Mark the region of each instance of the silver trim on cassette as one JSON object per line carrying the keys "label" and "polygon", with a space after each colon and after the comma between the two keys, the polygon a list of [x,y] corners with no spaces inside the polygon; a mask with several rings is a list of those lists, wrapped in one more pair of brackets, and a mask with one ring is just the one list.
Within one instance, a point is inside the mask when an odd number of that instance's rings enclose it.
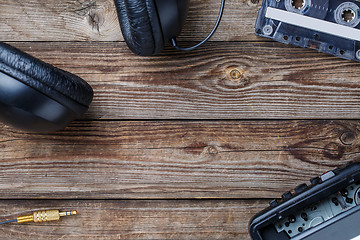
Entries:
{"label": "silver trim on cassette", "polygon": [[325,20],[318,19],[283,10],[270,7],[267,7],[265,17],[282,22],[300,27],[333,35],[352,40],[360,41],[360,30],[347,26],[325,21]]}

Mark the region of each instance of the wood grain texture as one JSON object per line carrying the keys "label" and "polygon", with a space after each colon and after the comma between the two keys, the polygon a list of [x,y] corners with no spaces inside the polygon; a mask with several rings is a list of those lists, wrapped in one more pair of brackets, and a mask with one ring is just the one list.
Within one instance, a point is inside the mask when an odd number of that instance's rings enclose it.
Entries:
{"label": "wood grain texture", "polygon": [[267,205],[267,201],[249,200],[245,201],[239,200],[226,200],[198,201],[194,200],[172,201],[119,201],[115,200],[101,201],[27,201],[0,201],[0,214],[3,219],[12,219],[19,215],[30,214],[34,211],[45,209],[60,209],[64,210],[75,209],[80,213],[76,216],[66,217],[57,222],[51,222],[39,224],[32,223],[19,225],[15,223],[4,225],[0,228],[1,239],[36,239],[40,240],[67,239],[171,239],[249,239],[247,227],[249,219],[257,212]]}
{"label": "wood grain texture", "polygon": [[[120,30],[113,0],[71,0],[67,1],[51,0],[44,1],[40,0],[23,1],[5,0],[0,0],[0,19],[0,41],[123,41],[122,35]],[[257,39],[254,33],[254,25],[258,8],[261,4],[256,0],[227,0],[224,16],[218,31],[212,39],[212,41],[247,41]],[[220,0],[193,0],[190,7],[188,20],[185,26],[182,34],[179,40],[198,41],[202,40],[210,31],[215,23],[220,6]]]}
{"label": "wood grain texture", "polygon": [[[95,99],[88,113],[63,131],[49,135],[25,133],[0,124],[0,214],[5,220],[37,210],[46,209],[78,210],[80,214],[55,223],[17,225],[13,223],[0,228],[0,239],[228,239],[249,239],[247,227],[251,217],[266,206],[269,198],[274,198],[315,176],[353,160],[359,160],[360,138],[360,102],[359,63],[344,60],[306,49],[297,48],[267,41],[254,35],[255,18],[261,3],[257,0],[227,0],[224,18],[215,36],[201,49],[187,53],[180,53],[168,48],[159,57],[143,58],[132,55],[123,40],[112,0],[86,0],[48,1],[32,0],[26,1],[0,0],[0,41],[5,41],[43,60],[81,76],[95,88]],[[189,17],[179,41],[184,45],[191,45],[203,38],[212,27],[218,11],[220,0],[191,0]]]}
{"label": "wood grain texture", "polygon": [[217,198],[271,198],[280,196],[285,191],[322,173],[359,157],[359,126],[357,121],[233,121],[199,122],[193,121],[107,122],[101,121],[89,122],[74,122],[67,130],[54,135],[36,134],[24,134],[5,127],[0,130],[0,199],[40,198],[67,199],[71,198],[94,199],[116,198],[141,199]]}
{"label": "wood grain texture", "polygon": [[15,46],[59,67],[79,75],[88,81],[96,89],[94,102],[86,119],[334,119],[360,119],[360,72],[359,63],[345,60],[301,48],[291,48],[279,43],[223,43],[209,44],[203,49],[185,54],[169,51],[158,57],[148,58],[138,57],[129,52],[125,43],[16,43]]}

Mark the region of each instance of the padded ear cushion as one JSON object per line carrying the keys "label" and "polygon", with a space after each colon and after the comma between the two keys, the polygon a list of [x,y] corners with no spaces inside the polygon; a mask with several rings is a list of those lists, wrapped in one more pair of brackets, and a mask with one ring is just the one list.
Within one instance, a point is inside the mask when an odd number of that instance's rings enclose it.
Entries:
{"label": "padded ear cushion", "polygon": [[88,107],[92,101],[93,95],[93,91],[89,84],[88,84],[79,77],[70,73],[57,68],[40,60],[33,57],[32,56],[4,43],[0,43],[0,71],[1,71],[13,77],[27,85],[35,89],[61,103],[68,102],[68,99],[72,100],[84,106]]}
{"label": "padded ear cushion", "polygon": [[123,36],[130,49],[136,54],[143,56],[149,56],[157,54],[161,52],[164,46],[163,36],[156,7],[154,0],[114,0],[115,3]]}

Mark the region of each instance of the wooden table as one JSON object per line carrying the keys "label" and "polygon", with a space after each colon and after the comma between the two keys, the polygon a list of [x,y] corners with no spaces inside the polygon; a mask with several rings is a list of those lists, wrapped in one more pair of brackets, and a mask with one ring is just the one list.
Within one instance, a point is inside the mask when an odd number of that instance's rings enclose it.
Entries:
{"label": "wooden table", "polygon": [[[0,215],[2,220],[44,209],[78,210],[79,215],[65,218],[58,222],[19,225],[15,224],[1,225],[0,239],[249,239],[247,227],[251,216],[268,204],[269,200],[323,172],[341,165],[359,156],[359,125],[357,120],[360,116],[360,66],[357,62],[344,60],[314,51],[272,42],[255,36],[253,27],[260,4],[257,0],[228,0],[223,21],[212,41],[203,48],[187,53],[178,52],[168,48],[161,56],[146,58],[135,56],[128,49],[122,38],[112,0],[34,0],[28,1],[0,0],[0,41],[5,41],[41,59],[78,75],[87,80],[95,89],[95,99],[88,113],[63,131],[49,135],[24,133],[4,125],[0,127]],[[190,45],[202,39],[212,27],[218,13],[219,0],[192,0],[187,24],[179,41],[184,45]]]}

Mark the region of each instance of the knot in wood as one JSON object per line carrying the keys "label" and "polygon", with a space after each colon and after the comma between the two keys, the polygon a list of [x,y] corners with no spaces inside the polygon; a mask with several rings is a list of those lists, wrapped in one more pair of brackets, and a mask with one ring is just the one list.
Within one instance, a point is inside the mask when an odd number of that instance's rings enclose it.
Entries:
{"label": "knot in wood", "polygon": [[340,140],[342,144],[347,145],[352,145],[355,139],[355,134],[352,132],[345,132],[340,136]]}
{"label": "knot in wood", "polygon": [[218,151],[216,147],[214,146],[209,146],[208,148],[208,152],[210,155],[214,155],[218,153]]}
{"label": "knot in wood", "polygon": [[88,18],[88,22],[92,29],[93,29],[100,33],[100,29],[101,27],[104,23],[104,19],[103,12],[100,11],[96,9],[92,9],[89,11]]}
{"label": "knot in wood", "polygon": [[232,71],[231,69],[230,76],[233,80],[238,80],[242,78],[243,78],[243,73],[242,73],[237,69],[233,69]]}

